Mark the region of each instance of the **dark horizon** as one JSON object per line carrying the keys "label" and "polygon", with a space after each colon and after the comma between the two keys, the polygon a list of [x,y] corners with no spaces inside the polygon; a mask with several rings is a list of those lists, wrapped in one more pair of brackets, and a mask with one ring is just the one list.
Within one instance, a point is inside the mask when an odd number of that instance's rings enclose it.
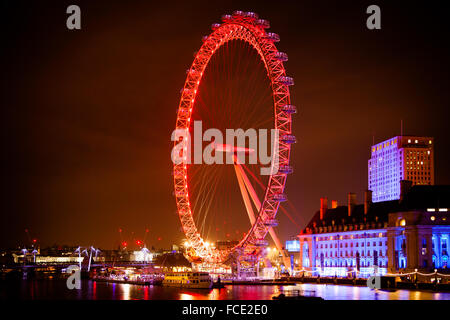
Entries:
{"label": "dark horizon", "polygon": [[367,185],[367,164],[373,139],[377,143],[399,134],[402,119],[404,134],[435,137],[435,182],[440,185],[450,185],[450,141],[448,132],[450,71],[448,34],[449,26],[442,1],[423,4],[400,1],[393,3],[377,2],[381,9],[381,30],[367,30],[365,8],[374,3],[367,1],[331,1],[231,2],[227,5],[208,2],[174,2],[152,3],[145,1],[76,1],[82,12],[82,30],[69,32],[66,27],[68,1],[3,1],[1,5],[3,39],[2,60],[2,216],[0,247],[24,246],[28,240],[25,229],[45,247],[53,244],[84,245],[113,249],[120,243],[119,228],[123,229],[124,239],[143,239],[148,228],[147,246],[164,247],[180,243],[183,238],[173,195],[170,133],[174,129],[180,89],[183,85],[186,71],[201,43],[201,37],[209,33],[211,24],[220,21],[221,15],[238,10],[253,11],[271,22],[270,30],[280,35],[279,50],[288,53],[287,73],[296,79],[290,93],[300,112],[293,117],[293,133],[298,137],[290,158],[295,171],[287,180],[286,191],[290,204],[283,205],[297,222],[297,227],[279,210],[279,234],[283,242],[300,231],[319,208],[320,196],[346,204],[347,192],[355,192],[360,204]]}

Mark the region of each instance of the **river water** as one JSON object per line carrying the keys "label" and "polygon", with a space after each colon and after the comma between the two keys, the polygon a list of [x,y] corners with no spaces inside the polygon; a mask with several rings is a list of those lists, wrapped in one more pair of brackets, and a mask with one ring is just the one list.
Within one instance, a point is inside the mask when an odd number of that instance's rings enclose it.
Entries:
{"label": "river water", "polygon": [[224,289],[186,289],[157,286],[147,286],[115,283],[97,282],[90,280],[82,280],[81,289],[69,290],[66,285],[66,281],[62,279],[0,281],[0,299],[6,299],[59,300],[63,299],[74,300],[235,300],[270,300],[283,289],[299,289],[316,291],[316,295],[328,300],[450,300],[450,293],[440,293],[428,291],[398,290],[394,292],[389,292],[377,290],[372,290],[366,287],[325,284],[303,284],[284,286],[227,285]]}

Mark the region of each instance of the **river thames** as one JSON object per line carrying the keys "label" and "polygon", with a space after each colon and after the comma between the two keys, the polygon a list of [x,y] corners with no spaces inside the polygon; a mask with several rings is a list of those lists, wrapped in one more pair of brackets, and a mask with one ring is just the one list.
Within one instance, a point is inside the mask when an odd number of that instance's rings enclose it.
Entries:
{"label": "river thames", "polygon": [[44,279],[42,280],[32,280],[0,281],[0,299],[5,300],[13,299],[36,300],[272,300],[272,296],[277,295],[281,290],[292,289],[312,290],[319,296],[327,300],[450,300],[450,293],[435,292],[429,291],[397,290],[393,292],[378,290],[372,290],[367,287],[324,284],[301,284],[285,286],[253,285],[227,285],[221,289],[187,289],[157,286],[148,286],[116,283],[98,282],[90,280],[82,280],[81,289],[68,290],[64,279]]}

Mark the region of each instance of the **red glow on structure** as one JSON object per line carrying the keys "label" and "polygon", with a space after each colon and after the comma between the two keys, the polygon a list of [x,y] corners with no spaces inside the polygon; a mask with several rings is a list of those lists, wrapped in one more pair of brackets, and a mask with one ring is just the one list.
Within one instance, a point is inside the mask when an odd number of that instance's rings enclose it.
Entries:
{"label": "red glow on structure", "polygon": [[140,240],[136,240],[136,244],[139,245],[143,244],[142,243],[142,241]]}
{"label": "red glow on structure", "polygon": [[157,240],[160,241],[163,239],[160,237],[159,236]]}
{"label": "red glow on structure", "polygon": [[33,239],[33,243],[36,243],[37,241],[37,239]]}
{"label": "red glow on structure", "polygon": [[[295,108],[287,108],[291,106],[289,88],[294,83],[292,78],[286,76],[283,61],[287,61],[287,54],[278,51],[274,43],[279,41],[279,35],[272,33],[266,33],[267,23],[263,23],[264,20],[255,18],[256,14],[237,11],[231,15],[224,16],[223,23],[214,28],[212,33],[206,37],[192,64],[187,73],[187,77],[183,88],[177,115],[176,129],[189,131],[194,104],[203,74],[211,58],[220,46],[232,40],[241,40],[246,42],[256,50],[263,61],[270,81],[274,99],[273,106],[275,113],[274,126],[279,132],[278,154],[279,164],[288,168],[290,153],[290,144],[296,142],[291,130],[291,114],[295,112]],[[173,170],[174,182],[174,193],[176,198],[178,213],[183,230],[192,247],[200,257],[213,261],[220,261],[227,258],[228,252],[211,251],[199,234],[193,216],[188,190],[187,167],[186,162],[177,163],[174,162]],[[286,181],[287,172],[280,171],[270,176],[267,186],[266,196],[261,206],[262,210],[259,214],[264,218],[257,219],[246,237],[242,239],[236,247],[244,247],[248,244],[254,244],[265,238],[269,230],[266,225],[267,221],[275,218],[280,202],[285,200],[283,192]],[[180,156],[186,161],[186,156],[182,154],[187,147],[187,139],[185,138],[174,142],[174,147],[180,147]],[[228,150],[227,146],[220,146],[224,150]],[[225,226],[228,221],[223,221]],[[230,233],[225,235],[230,238]]]}
{"label": "red glow on structure", "polygon": [[125,247],[127,246],[127,242],[123,241],[125,242],[122,242],[122,246]]}

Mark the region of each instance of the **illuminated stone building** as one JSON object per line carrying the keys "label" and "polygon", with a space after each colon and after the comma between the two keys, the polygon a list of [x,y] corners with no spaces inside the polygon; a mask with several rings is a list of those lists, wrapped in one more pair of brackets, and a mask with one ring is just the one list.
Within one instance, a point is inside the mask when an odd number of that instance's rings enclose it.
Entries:
{"label": "illuminated stone building", "polygon": [[398,270],[413,271],[416,269],[422,270],[445,269],[449,268],[449,256],[448,252],[450,233],[449,213],[450,203],[450,186],[413,186],[400,201],[400,211],[389,214],[389,218],[387,231],[388,243],[388,261],[389,259],[388,271],[392,273]]}
{"label": "illuminated stone building", "polygon": [[450,231],[450,225],[448,221],[448,211],[450,207],[450,186],[440,186],[412,185],[411,181],[402,181],[400,199],[373,203],[371,191],[365,191],[364,204],[357,204],[355,193],[348,194],[348,204],[340,207],[335,200],[329,209],[327,198],[322,198],[320,207],[307,226],[299,235],[299,270],[307,270],[314,275],[329,276],[352,276],[367,277],[374,273],[374,265],[380,274],[419,270],[448,269],[448,251]]}
{"label": "illuminated stone building", "polygon": [[368,189],[373,192],[373,202],[396,200],[400,199],[400,180],[411,180],[413,185],[434,185],[434,140],[430,137],[408,136],[396,136],[371,147],[371,158],[368,162]]}

